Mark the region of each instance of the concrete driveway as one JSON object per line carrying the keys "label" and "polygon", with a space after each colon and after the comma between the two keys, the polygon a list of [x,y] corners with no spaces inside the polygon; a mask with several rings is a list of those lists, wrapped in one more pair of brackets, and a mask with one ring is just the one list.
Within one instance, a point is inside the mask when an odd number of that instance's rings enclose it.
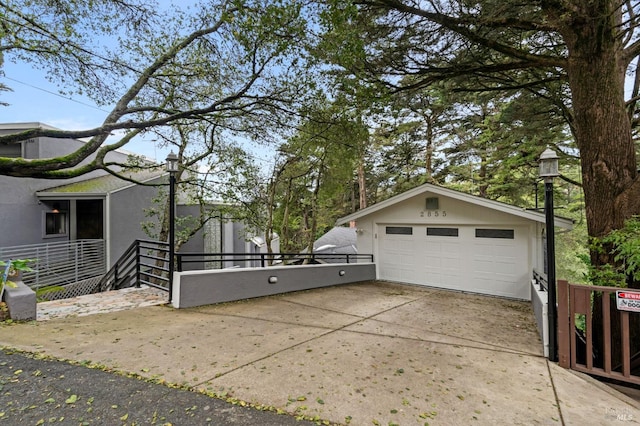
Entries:
{"label": "concrete driveway", "polygon": [[301,292],[220,305],[180,310],[159,306],[0,327],[0,345],[77,361],[88,361],[147,377],[209,391],[218,395],[339,424],[367,425],[560,424],[636,424],[640,419],[639,404],[585,376],[559,368],[542,357],[542,349],[529,303],[384,282],[371,282]]}

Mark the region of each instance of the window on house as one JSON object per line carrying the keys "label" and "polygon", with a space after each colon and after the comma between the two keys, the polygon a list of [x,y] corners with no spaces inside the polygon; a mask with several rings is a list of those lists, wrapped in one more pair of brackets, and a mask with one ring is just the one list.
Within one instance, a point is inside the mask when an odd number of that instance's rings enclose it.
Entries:
{"label": "window on house", "polygon": [[19,144],[0,145],[0,157],[17,158],[22,157],[22,143],[17,143]]}
{"label": "window on house", "polygon": [[412,227],[387,226],[386,229],[386,234],[403,235],[412,235]]}
{"label": "window on house", "polygon": [[45,212],[45,236],[58,236],[67,234],[67,214],[64,212]]}
{"label": "window on house", "polygon": [[514,239],[514,229],[481,229],[479,228],[475,230],[475,234],[476,238],[488,238],[509,239]]}
{"label": "window on house", "polygon": [[427,227],[427,228],[426,232],[427,236],[437,236],[454,237],[458,237],[459,233],[458,232],[458,228],[454,228],[432,227]]}

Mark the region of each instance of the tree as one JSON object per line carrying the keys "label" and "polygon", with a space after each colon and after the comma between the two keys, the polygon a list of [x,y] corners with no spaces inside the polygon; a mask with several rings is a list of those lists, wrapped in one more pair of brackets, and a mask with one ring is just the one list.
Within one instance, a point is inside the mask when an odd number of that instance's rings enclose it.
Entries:
{"label": "tree", "polygon": [[[211,121],[224,128],[229,136],[240,134],[266,138],[270,127],[288,119],[305,97],[304,85],[309,82],[298,72],[306,65],[299,55],[306,22],[296,1],[272,3],[266,0],[242,1],[204,1],[189,12],[175,10],[162,14],[144,9],[137,0],[126,2],[113,0],[86,2],[53,2],[43,1],[30,2],[30,10],[12,2],[0,2],[1,12],[8,23],[0,34],[5,59],[35,61],[46,69],[55,69],[62,64],[59,78],[89,95],[100,104],[114,106],[99,127],[80,131],[62,131],[38,129],[0,136],[0,144],[14,144],[33,137],[48,136],[59,138],[91,138],[82,148],[66,156],[46,159],[0,158],[0,174],[19,177],[64,178],[76,176],[98,169],[113,171],[114,165],[105,160],[107,153],[123,146],[135,137],[155,129],[188,122]],[[95,29],[118,37],[119,45],[104,47],[103,53],[97,54],[85,37]],[[132,24],[113,31],[104,30],[119,21],[108,17],[122,8],[129,12]],[[123,136],[113,143],[105,143],[112,132]]]}
{"label": "tree", "polygon": [[442,160],[436,155],[447,139],[445,134],[451,118],[452,105],[438,89],[426,89],[414,92],[400,92],[391,97],[389,107],[378,114],[373,115],[370,119],[376,127],[372,135],[372,148],[379,152],[376,167],[379,181],[376,196],[389,197],[426,182],[436,182],[435,174],[442,165]]}
{"label": "tree", "polygon": [[533,206],[535,189],[539,182],[537,166],[540,146],[548,145],[565,153],[562,161],[563,171],[579,165],[573,155],[575,151],[573,139],[568,133],[567,125],[559,116],[548,113],[548,101],[527,93],[504,97],[494,93],[475,93],[457,92],[450,96],[455,104],[456,116],[450,119],[448,126],[450,137],[442,151],[446,163],[437,178],[454,187],[479,196],[522,206]]}
{"label": "tree", "polygon": [[[567,121],[579,149],[589,235],[597,238],[623,226],[624,220],[640,212],[640,182],[637,171],[636,148],[631,129],[636,123],[640,84],[635,85],[629,101],[625,102],[625,72],[634,70],[640,50],[640,42],[636,33],[640,8],[637,3],[618,0],[579,0],[520,2],[487,0],[470,2],[462,1],[364,0],[355,8],[351,3],[335,2],[327,20],[331,46],[343,48],[342,52],[331,57],[348,72],[371,83],[383,83],[394,90],[416,90],[439,81],[447,81],[452,89],[471,91],[531,92],[555,102]],[[592,261],[596,264],[614,263],[610,254],[592,252]],[[541,140],[540,152],[545,148]]]}
{"label": "tree", "polygon": [[[640,8],[639,2],[616,0],[541,0],[529,2],[487,0],[471,1],[438,0],[426,2],[418,0],[364,0],[356,2],[332,2],[326,21],[329,35],[326,48],[335,47],[328,56],[348,73],[374,87],[384,86],[394,91],[418,90],[437,82],[447,82],[452,91],[491,92],[508,96],[528,92],[545,99],[567,123],[579,151],[588,236],[599,239],[624,226],[625,221],[640,213],[640,179],[638,175],[637,147],[633,135],[638,129],[640,90],[640,39],[637,34]],[[595,267],[619,264],[609,243],[601,250],[590,250],[590,261]],[[596,295],[593,305],[594,328],[602,331],[602,303],[609,303]],[[632,75],[633,85],[629,95],[625,98],[626,73]],[[631,341],[639,342],[640,324],[633,323]],[[640,289],[640,280],[631,276],[626,285]],[[602,347],[601,335],[595,332],[595,347]],[[546,143],[541,141],[539,152],[544,150]],[[640,347],[637,343],[632,349],[634,354]]]}
{"label": "tree", "polygon": [[271,184],[280,187],[275,190],[278,207],[275,215],[276,229],[280,230],[281,244],[284,251],[312,250],[314,241],[322,234],[332,227],[338,217],[352,211],[349,199],[353,196],[350,190],[359,159],[359,148],[362,140],[366,140],[367,131],[358,118],[346,113],[341,102],[328,104],[321,100],[307,114],[308,119],[301,126],[297,133],[280,146],[279,151],[282,156],[281,165]]}
{"label": "tree", "polygon": [[[236,220],[242,220],[247,217],[245,204],[250,202],[247,196],[255,185],[256,169],[245,151],[232,142],[224,140],[220,127],[210,122],[203,121],[199,123],[180,125],[176,123],[169,129],[154,132],[160,146],[171,147],[172,152],[177,152],[179,168],[175,175],[178,198],[182,204],[197,207],[197,211],[187,216],[176,216],[176,234],[175,249],[177,250],[207,224],[212,219],[230,218]],[[165,190],[160,192],[153,206],[147,210],[146,215],[155,219],[142,224],[144,229],[150,237],[162,241],[169,241],[169,201]]]}

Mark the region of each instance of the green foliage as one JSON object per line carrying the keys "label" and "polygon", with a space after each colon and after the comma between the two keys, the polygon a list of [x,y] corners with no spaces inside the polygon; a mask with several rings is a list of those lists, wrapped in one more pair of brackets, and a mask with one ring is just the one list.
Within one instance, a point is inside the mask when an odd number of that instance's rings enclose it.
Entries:
{"label": "green foliage", "polygon": [[45,297],[49,294],[60,292],[65,290],[64,286],[54,285],[49,285],[51,286],[41,287],[37,288],[35,292],[36,292],[36,297],[37,301],[47,301],[52,300],[48,297]]}
{"label": "green foliage", "polygon": [[368,136],[366,129],[358,116],[341,102],[329,103],[321,99],[312,105],[307,115],[308,119],[293,136],[280,146],[281,158],[270,184],[274,199],[272,203],[273,228],[280,236],[281,250],[294,252],[309,248],[317,238],[331,228],[338,217],[351,211],[351,201],[354,175],[360,147]]}
{"label": "green foliage", "polygon": [[584,262],[587,267],[588,272],[586,278],[591,284],[599,286],[616,287],[626,287],[624,272],[621,272],[619,268],[610,264],[606,264],[595,266],[592,263],[589,255],[581,254],[577,256]]}
{"label": "green foliage", "polygon": [[[575,221],[573,230],[566,232],[558,232],[556,235],[556,274],[558,278],[564,279],[572,283],[585,283],[588,272],[587,263],[583,262],[585,258],[589,258],[586,223],[584,222]],[[565,215],[565,211],[562,211],[561,215],[573,218],[574,215]]]}
{"label": "green foliage", "polygon": [[591,248],[593,252],[601,254],[608,254],[613,257],[613,261],[607,264],[595,266],[591,265],[590,258],[585,256],[581,257],[589,264],[589,278],[592,283],[596,285],[618,287],[626,287],[628,279],[636,282],[640,281],[640,216],[636,215],[626,221],[623,228],[617,229],[612,231],[604,237],[599,239],[592,239]]}
{"label": "green foliage", "polygon": [[[108,151],[124,146],[134,138],[152,133],[166,133],[167,128],[197,124],[214,128],[218,140],[247,142],[252,139],[262,143],[278,137],[277,133],[296,125],[298,109],[318,85],[306,53],[306,39],[314,33],[306,31],[309,15],[303,9],[309,6],[296,0],[199,1],[192,4],[164,4],[154,7],[142,0],[55,1],[37,0],[23,2],[10,0],[0,8],[7,17],[0,29],[0,46],[6,60],[29,62],[48,71],[51,80],[69,92],[78,91],[102,106],[112,108],[101,125],[88,131],[62,131],[47,129],[36,129],[18,134],[0,135],[0,143],[10,143],[35,137],[92,138],[82,148],[63,157],[25,161],[19,158],[0,158],[0,174],[59,178],[72,177],[106,167],[117,173],[123,165],[104,162]],[[207,156],[185,150],[182,154],[204,161]],[[120,140],[105,141],[110,134],[120,135]],[[96,160],[81,162],[93,154]]]}
{"label": "green foliage", "polygon": [[4,271],[0,277],[0,289],[4,290],[4,286],[6,285],[10,287],[16,287],[16,283],[15,283],[7,278],[20,272],[30,272],[34,270],[28,264],[35,262],[37,259],[13,259],[6,261],[0,261],[0,268],[4,268]]}

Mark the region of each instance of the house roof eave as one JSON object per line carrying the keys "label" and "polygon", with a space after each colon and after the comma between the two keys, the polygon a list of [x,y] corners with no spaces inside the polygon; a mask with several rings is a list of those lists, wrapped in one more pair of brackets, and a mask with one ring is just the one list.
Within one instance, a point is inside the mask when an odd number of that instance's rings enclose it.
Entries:
{"label": "house roof eave", "polygon": [[[427,183],[358,211],[338,219],[335,225],[342,225],[347,223],[369,215],[409,199],[427,192],[448,197],[473,204],[531,220],[537,222],[544,223],[546,218],[544,214],[492,200],[482,198],[454,190]],[[573,221],[569,219],[555,216],[555,226],[567,229],[572,229],[573,225]]]}
{"label": "house roof eave", "polygon": [[67,192],[55,193],[49,193],[37,192],[36,195],[38,199],[43,200],[49,200],[72,199],[91,199],[102,198],[106,197],[110,193],[104,192],[98,193],[94,192],[80,193]]}

